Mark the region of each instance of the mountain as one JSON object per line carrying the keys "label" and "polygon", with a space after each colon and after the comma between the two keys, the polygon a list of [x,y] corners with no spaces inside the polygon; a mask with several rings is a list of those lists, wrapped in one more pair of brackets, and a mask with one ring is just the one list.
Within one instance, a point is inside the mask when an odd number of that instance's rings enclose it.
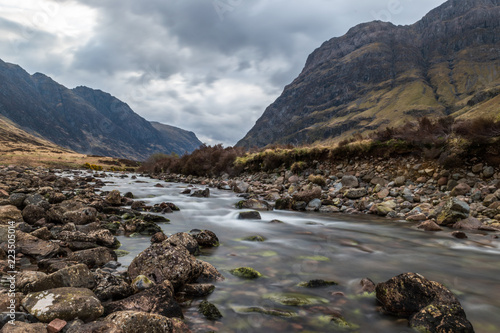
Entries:
{"label": "mountain", "polygon": [[9,119],[25,131],[36,134],[56,144],[73,150],[80,153],[143,160],[152,154],[158,152],[169,154],[173,152],[180,154],[191,151],[202,144],[193,133],[172,126],[167,134],[164,130],[158,130],[149,122],[137,114],[125,103],[105,92],[84,87],[69,89],[59,84],[46,75],[39,73],[30,75],[20,67],[0,60],[0,114]]}
{"label": "mountain", "polygon": [[332,39],[326,42],[309,56],[302,72],[292,83],[285,87],[281,96],[267,108],[251,130],[237,145],[245,147],[262,146],[273,143],[286,143],[299,144],[334,141],[358,132],[365,133],[387,126],[397,126],[407,121],[423,116],[440,116],[449,115],[460,118],[500,114],[500,0],[450,0],[430,12],[415,24],[407,26],[396,26],[391,23],[377,21],[361,24],[349,30],[344,36]]}

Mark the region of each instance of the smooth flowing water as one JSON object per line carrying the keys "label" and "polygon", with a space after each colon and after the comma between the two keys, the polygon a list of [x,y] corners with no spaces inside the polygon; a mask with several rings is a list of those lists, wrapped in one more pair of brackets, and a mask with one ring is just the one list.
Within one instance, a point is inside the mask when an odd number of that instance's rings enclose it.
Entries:
{"label": "smooth flowing water", "polygon": [[[198,228],[214,231],[221,243],[219,247],[203,251],[199,259],[212,263],[227,279],[216,284],[216,289],[207,299],[219,308],[224,317],[216,322],[207,321],[198,313],[197,306],[201,300],[196,300],[185,309],[186,320],[194,332],[206,332],[212,330],[223,332],[346,332],[330,321],[332,315],[340,313],[352,326],[347,331],[362,332],[412,332],[404,320],[380,314],[374,297],[361,297],[356,292],[361,279],[367,277],[378,283],[405,272],[417,272],[450,288],[459,298],[469,319],[477,332],[500,332],[500,257],[499,240],[486,233],[468,233],[470,239],[462,240],[452,238],[450,230],[433,233],[417,230],[413,224],[357,215],[352,216],[282,211],[261,212],[262,220],[237,220],[239,210],[234,205],[240,199],[233,192],[211,189],[210,198],[193,198],[180,193],[188,184],[167,183],[143,177],[137,179],[112,177],[104,179],[106,184],[102,191],[117,189],[122,193],[131,191],[137,200],[143,200],[150,204],[173,201],[182,211],[166,215],[172,222],[161,225],[166,235]],[[149,237],[119,237],[123,250],[131,251],[129,255],[118,259],[126,267],[139,252],[149,246]],[[265,275],[255,280],[244,280],[231,275],[228,270],[249,265]],[[297,286],[299,282],[320,279],[337,281],[338,285],[312,289]],[[285,317],[248,311],[250,310],[279,310],[281,315],[286,314],[291,317]],[[265,237],[265,242],[250,242],[242,239],[253,234]],[[298,299],[302,305],[289,305]],[[160,182],[165,188],[153,187]],[[284,223],[269,223],[273,220],[279,220]]]}

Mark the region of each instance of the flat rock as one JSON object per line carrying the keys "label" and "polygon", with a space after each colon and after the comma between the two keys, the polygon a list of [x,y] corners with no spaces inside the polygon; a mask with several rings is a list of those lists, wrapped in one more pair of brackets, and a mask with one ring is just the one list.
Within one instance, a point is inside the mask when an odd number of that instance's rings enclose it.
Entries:
{"label": "flat rock", "polygon": [[65,287],[86,288],[91,289],[95,287],[96,283],[92,273],[85,264],[80,264],[64,268],[28,284],[24,288],[25,292],[36,292],[51,289]]}
{"label": "flat rock", "polygon": [[11,221],[17,222],[21,222],[23,221],[23,217],[21,212],[16,206],[12,205],[3,205],[5,206],[0,206],[0,224],[5,224]]}

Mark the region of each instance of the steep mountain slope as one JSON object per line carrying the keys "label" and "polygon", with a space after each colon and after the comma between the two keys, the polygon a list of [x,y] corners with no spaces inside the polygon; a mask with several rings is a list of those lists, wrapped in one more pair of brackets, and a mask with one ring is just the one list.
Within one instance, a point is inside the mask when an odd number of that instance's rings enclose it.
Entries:
{"label": "steep mountain slope", "polygon": [[[84,87],[80,87],[70,90],[41,73],[30,75],[17,65],[9,64],[0,60],[0,114],[11,120],[26,131],[35,133],[59,145],[81,153],[100,155],[142,160],[156,152],[181,154],[191,150],[202,143],[193,135],[188,135],[190,132],[179,129],[171,130],[171,136],[157,130],[147,121],[138,115],[126,104],[107,93]],[[179,142],[178,137],[188,137],[185,147]]]}
{"label": "steep mountain slope", "polygon": [[272,143],[287,143],[298,144],[337,140],[356,132],[366,133],[384,126],[397,126],[408,120],[427,115],[435,116],[450,115],[457,117],[469,117],[481,115],[500,115],[500,0],[450,0],[432,11],[421,20],[410,26],[400,26],[378,21],[359,25],[349,30],[346,35],[327,41],[310,55],[302,72],[290,85],[286,86],[281,96],[268,108],[250,131],[237,145],[246,147],[263,146]]}
{"label": "steep mountain slope", "polygon": [[199,147],[202,143],[196,137],[195,133],[179,129],[179,128],[157,122],[151,122],[151,125],[163,136],[164,140],[168,140],[169,144],[173,147],[173,151],[180,155],[185,152],[189,152],[193,151]]}

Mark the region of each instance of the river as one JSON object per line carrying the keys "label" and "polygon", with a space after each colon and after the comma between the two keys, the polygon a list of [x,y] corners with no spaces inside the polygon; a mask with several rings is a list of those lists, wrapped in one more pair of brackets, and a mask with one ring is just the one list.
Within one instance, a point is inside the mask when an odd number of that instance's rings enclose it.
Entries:
{"label": "river", "polygon": [[[380,314],[374,297],[363,297],[356,294],[360,279],[367,277],[378,283],[405,272],[416,272],[445,285],[457,295],[477,333],[500,332],[500,242],[489,232],[468,232],[469,239],[461,240],[451,237],[451,230],[431,233],[415,229],[415,224],[361,215],[344,215],[277,211],[261,212],[262,220],[239,220],[235,203],[240,200],[233,192],[211,189],[210,198],[193,198],[180,193],[188,184],[168,183],[139,176],[134,180],[114,175],[105,179],[104,191],[118,189],[121,193],[132,192],[137,200],[142,200],[150,204],[173,201],[181,211],[166,215],[172,222],[160,225],[166,234],[206,228],[217,235],[221,243],[219,247],[202,251],[199,259],[212,263],[226,277],[226,281],[216,283],[216,289],[207,299],[219,308],[224,317],[216,322],[207,321],[196,311],[200,300],[196,300],[184,310],[187,323],[194,332],[212,331],[227,332],[377,332],[392,333],[413,332],[404,320]],[[121,249],[131,253],[118,259],[126,267],[136,255],[149,245],[149,237],[120,237]],[[262,273],[263,277],[253,280],[244,280],[231,275],[228,270],[242,266],[250,266]],[[333,280],[339,284],[315,289],[299,287],[298,283],[314,279]],[[344,330],[330,322],[332,315],[340,313],[352,327]],[[291,316],[284,317],[246,311],[250,308],[278,310]],[[253,234],[265,237],[265,242],[253,242],[242,239]],[[304,301],[302,306],[286,305],[290,299]],[[269,223],[277,219],[284,223]],[[165,187],[155,187],[159,183]]]}

